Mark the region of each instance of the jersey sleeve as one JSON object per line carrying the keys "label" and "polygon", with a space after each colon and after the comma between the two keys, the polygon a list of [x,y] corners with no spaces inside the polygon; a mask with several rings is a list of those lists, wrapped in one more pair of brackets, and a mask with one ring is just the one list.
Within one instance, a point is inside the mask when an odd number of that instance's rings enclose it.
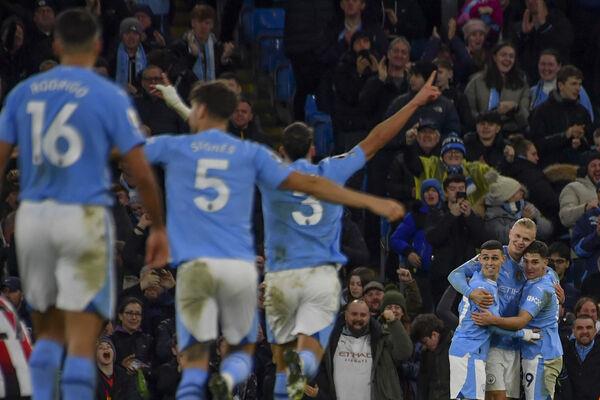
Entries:
{"label": "jersey sleeve", "polygon": [[138,114],[130,100],[124,92],[119,89],[115,95],[106,100],[109,113],[106,119],[108,122],[108,134],[113,145],[116,146],[121,154],[126,154],[134,147],[144,143],[144,138],[140,130],[140,120]]}
{"label": "jersey sleeve", "polygon": [[14,101],[15,95],[13,91],[7,98],[1,113],[0,114],[0,140],[12,144],[16,144],[17,140],[17,127],[15,121],[15,99]]}
{"label": "jersey sleeve", "polygon": [[478,260],[478,256],[475,257],[458,267],[449,274],[448,280],[455,290],[464,295],[468,297],[473,289],[469,285],[467,279],[472,277],[475,272],[481,271],[481,265]]}
{"label": "jersey sleeve", "polygon": [[346,153],[328,158],[321,161],[319,165],[323,172],[323,176],[339,184],[344,184],[354,173],[363,168],[366,162],[366,157],[362,148],[358,145]]}
{"label": "jersey sleeve", "polygon": [[546,294],[543,289],[536,286],[537,285],[532,285],[529,290],[525,293],[523,295],[520,309],[525,311],[529,313],[534,319],[545,305],[546,299]]}
{"label": "jersey sleeve", "polygon": [[166,135],[161,135],[153,137],[147,139],[144,148],[145,155],[147,159],[150,164],[163,164],[167,162],[169,155],[169,140],[170,136]]}
{"label": "jersey sleeve", "polygon": [[290,174],[292,170],[289,166],[285,165],[277,155],[262,145],[255,143],[248,142],[248,144],[256,147],[254,163],[257,173],[257,183],[262,186],[272,189],[276,189]]}

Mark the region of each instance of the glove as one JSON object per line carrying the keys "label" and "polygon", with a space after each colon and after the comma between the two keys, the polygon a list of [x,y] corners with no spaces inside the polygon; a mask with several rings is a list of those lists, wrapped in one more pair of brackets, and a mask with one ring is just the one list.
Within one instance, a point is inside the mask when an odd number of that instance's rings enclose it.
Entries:
{"label": "glove", "polygon": [[519,331],[521,339],[529,343],[533,343],[541,338],[541,336],[539,332],[535,332],[531,329],[523,329]]}
{"label": "glove", "polygon": [[162,95],[167,106],[175,111],[186,121],[187,121],[191,113],[191,109],[187,106],[179,96],[174,86],[171,85],[167,86],[160,84],[156,84],[155,88],[160,91]]}

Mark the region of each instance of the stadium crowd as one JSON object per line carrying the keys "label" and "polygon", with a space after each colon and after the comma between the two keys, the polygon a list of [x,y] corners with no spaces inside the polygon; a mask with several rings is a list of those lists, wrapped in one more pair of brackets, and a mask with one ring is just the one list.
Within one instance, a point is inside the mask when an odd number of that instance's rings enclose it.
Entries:
{"label": "stadium crowd", "polygon": [[[390,225],[364,210],[345,209],[341,245],[349,261],[338,270],[343,289],[341,309],[316,378],[306,385],[305,399],[450,399],[449,347],[459,322],[458,305],[462,297],[450,284],[448,274],[477,255],[481,244],[492,239],[510,247],[512,225],[525,218],[535,222],[534,236],[549,246],[549,265],[556,273],[563,291],[558,322],[564,354],[562,370],[557,378],[555,399],[598,399],[600,395],[600,343],[594,341],[600,330],[600,223],[600,5],[590,0],[472,0],[444,2],[433,0],[290,0],[256,2],[262,6],[283,6],[286,10],[284,45],[297,83],[292,109],[293,119],[304,122],[306,97],[315,94],[319,111],[332,116],[335,155],[347,152],[367,136],[370,130],[410,101],[434,71],[442,96],[417,110],[394,139],[347,182],[350,187],[398,200],[406,206],[406,217]],[[244,64],[234,33],[243,1],[228,0],[221,4],[199,1],[54,0],[0,1],[0,94],[3,99],[21,80],[57,65],[52,46],[54,16],[69,7],[86,7],[102,21],[104,49],[95,71],[120,84],[132,96],[146,136],[189,133],[187,122],[154,85],[172,83],[181,97],[186,99],[194,82],[225,79],[242,98],[229,122],[229,133],[278,148],[277,140],[266,135],[236,73]],[[144,247],[152,221],[140,201],[135,180],[114,162],[114,184],[118,297],[117,320],[108,321],[97,343],[97,399],[174,399],[181,371],[175,332],[175,269],[150,269],[144,265]],[[0,361],[6,399],[29,398],[31,390],[24,362],[34,345],[29,308],[23,297],[15,250],[15,212],[19,204],[19,171],[14,158],[4,173],[0,210],[2,274]],[[272,399],[276,372],[264,325],[264,285],[259,285],[258,301],[261,320],[253,374],[235,389],[235,399]],[[253,217],[257,268],[262,279],[265,261],[260,201],[256,201]],[[189,11],[190,29],[180,38],[170,33],[176,5]],[[226,343],[220,340],[212,347],[211,370],[217,370]],[[21,358],[14,356],[15,342],[22,347]]]}

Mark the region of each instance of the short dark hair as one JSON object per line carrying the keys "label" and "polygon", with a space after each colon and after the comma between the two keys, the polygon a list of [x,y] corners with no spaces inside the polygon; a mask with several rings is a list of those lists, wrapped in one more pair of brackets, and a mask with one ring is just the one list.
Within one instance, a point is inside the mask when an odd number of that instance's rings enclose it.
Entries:
{"label": "short dark hair", "polygon": [[351,276],[358,276],[360,280],[363,287],[376,278],[375,272],[371,269],[367,267],[361,267],[363,266],[354,268],[348,275],[347,283],[349,284]]}
{"label": "short dark hair", "polygon": [[591,297],[587,297],[586,296],[579,298],[579,299],[576,303],[573,310],[576,316],[581,310],[581,309],[585,303],[590,302],[591,302],[595,305],[597,313],[600,317],[600,311],[597,303],[595,299]]}
{"label": "short dark hair", "polygon": [[460,174],[452,174],[447,177],[443,182],[443,188],[445,191],[448,187],[450,183],[465,183],[466,186],[466,178],[464,175]]}
{"label": "short dark hair", "polygon": [[282,144],[285,151],[292,161],[300,159],[306,156],[313,142],[313,128],[302,122],[294,122],[284,129],[282,137]]}
{"label": "short dark hair", "polygon": [[209,114],[210,115],[221,120],[228,120],[235,110],[239,101],[239,96],[235,93],[221,80],[217,80],[209,82],[196,82],[192,88],[189,97],[189,101],[205,105]]}
{"label": "short dark hair", "polygon": [[482,244],[480,249],[483,250],[498,250],[503,251],[503,247],[502,243],[496,240],[488,240]]}
{"label": "short dark hair", "polygon": [[583,74],[580,69],[572,65],[564,65],[559,71],[557,75],[557,83],[565,83],[568,79],[572,77],[581,80],[583,80]]}
{"label": "short dark hair", "polygon": [[570,255],[571,255],[569,246],[562,242],[558,241],[552,243],[549,247],[549,255],[556,253],[558,253],[561,258],[566,258],[564,259],[570,260]]}
{"label": "short dark hair", "polygon": [[549,254],[548,247],[544,242],[537,240],[535,240],[525,249],[524,254],[538,254],[543,258],[548,258]]}
{"label": "short dark hair", "polygon": [[442,333],[444,329],[444,325],[443,321],[433,314],[421,314],[416,316],[411,325],[411,336],[413,341],[417,342],[421,340],[426,337],[430,337],[434,331],[440,333]]}
{"label": "short dark hair", "polygon": [[55,38],[61,42],[67,51],[89,51],[95,40],[101,36],[101,26],[95,16],[87,10],[79,8],[69,9],[59,14],[56,20],[54,31]]}
{"label": "short dark hair", "polygon": [[594,325],[594,329],[595,327],[594,319],[590,315],[586,314],[582,314],[577,316],[576,316],[574,320],[573,321],[573,325],[576,320],[583,320],[587,319],[591,320]]}
{"label": "short dark hair", "polygon": [[130,304],[138,304],[143,310],[143,304],[141,300],[136,297],[130,296],[131,297],[126,297],[122,302],[119,307],[118,312],[120,314],[124,312],[126,307]]}
{"label": "short dark hair", "polygon": [[212,6],[204,4],[199,4],[194,6],[190,13],[190,20],[204,21],[210,19],[216,22],[216,11]]}
{"label": "short dark hair", "polygon": [[513,146],[515,153],[516,156],[520,156],[524,157],[527,153],[528,150],[530,146],[534,145],[534,143],[529,140],[525,139],[521,139],[514,142]]}
{"label": "short dark hair", "polygon": [[542,50],[539,57],[540,58],[545,55],[548,55],[553,56],[558,64],[562,64],[562,60],[559,52],[555,49],[551,48],[547,48],[547,49]]}

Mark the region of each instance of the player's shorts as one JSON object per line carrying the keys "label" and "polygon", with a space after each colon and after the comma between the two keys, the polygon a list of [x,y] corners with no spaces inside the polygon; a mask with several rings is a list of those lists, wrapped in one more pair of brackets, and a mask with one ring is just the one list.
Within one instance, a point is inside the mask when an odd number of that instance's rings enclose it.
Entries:
{"label": "player's shorts", "polygon": [[340,285],[336,269],[332,264],[321,266],[273,272],[265,274],[265,305],[267,328],[267,336],[270,343],[279,344],[284,344],[295,340],[298,334],[311,336],[319,333],[321,345],[326,346],[332,326],[339,310],[340,296]]}
{"label": "player's shorts", "polygon": [[520,398],[520,352],[516,350],[506,350],[495,347],[491,347],[488,354],[488,358],[486,364],[486,391],[506,391],[506,397],[513,398]]}
{"label": "player's shorts", "polygon": [[449,355],[450,375],[450,399],[485,399],[486,375],[485,361],[474,354],[467,353],[464,357]]}
{"label": "player's shorts", "polygon": [[546,360],[539,356],[534,359],[522,359],[523,375],[523,384],[526,400],[541,400],[552,399],[554,395],[556,382],[559,375],[562,369],[562,357]]}
{"label": "player's shorts", "polygon": [[106,207],[71,204],[63,204],[50,200],[38,202],[23,201],[16,212],[15,233],[19,271],[28,304],[36,311],[45,312],[49,307],[54,306],[61,310],[76,312],[80,311],[95,312],[108,319],[112,319],[115,306],[114,240],[114,225],[110,211]]}
{"label": "player's shorts", "polygon": [[196,343],[206,342],[217,338],[219,325],[225,339],[229,344],[236,345],[256,342],[258,323],[256,311],[257,299],[257,282],[258,276],[254,262],[232,259],[200,258],[182,264],[177,268],[176,307],[178,346],[181,351]]}

